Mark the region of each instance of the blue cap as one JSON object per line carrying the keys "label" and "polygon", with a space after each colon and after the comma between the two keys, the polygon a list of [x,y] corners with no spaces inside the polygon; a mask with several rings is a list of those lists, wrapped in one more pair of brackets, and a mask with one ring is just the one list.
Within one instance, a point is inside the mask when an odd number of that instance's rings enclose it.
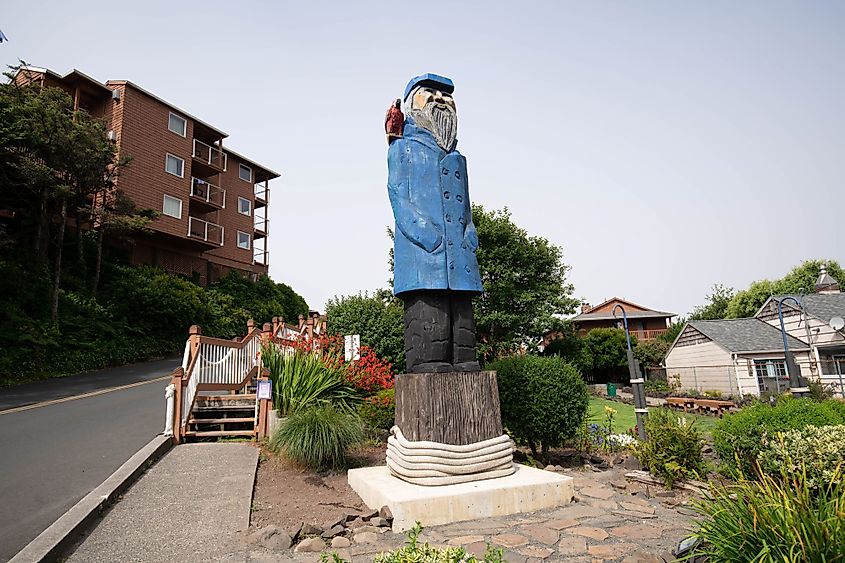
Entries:
{"label": "blue cap", "polygon": [[431,73],[426,73],[413,78],[409,82],[405,89],[403,99],[407,99],[408,96],[413,89],[419,86],[429,86],[437,88],[437,89],[450,94],[454,91],[454,85],[452,81],[445,77]]}

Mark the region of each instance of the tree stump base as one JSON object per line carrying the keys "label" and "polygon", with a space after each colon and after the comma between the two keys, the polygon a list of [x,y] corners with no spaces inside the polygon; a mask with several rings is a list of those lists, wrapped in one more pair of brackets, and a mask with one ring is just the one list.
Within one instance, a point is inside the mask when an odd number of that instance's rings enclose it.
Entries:
{"label": "tree stump base", "polygon": [[505,476],[513,473],[513,442],[503,433],[496,373],[491,371],[474,372],[418,373],[397,375],[395,386],[396,420],[388,441],[387,464],[394,476],[409,482],[422,485],[444,485]]}

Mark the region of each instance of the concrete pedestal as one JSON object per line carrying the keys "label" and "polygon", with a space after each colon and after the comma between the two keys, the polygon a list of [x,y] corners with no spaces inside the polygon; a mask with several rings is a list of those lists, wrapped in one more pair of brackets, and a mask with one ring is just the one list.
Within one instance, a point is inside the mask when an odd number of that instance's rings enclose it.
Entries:
{"label": "concrete pedestal", "polygon": [[505,477],[452,485],[436,486],[424,486],[411,484],[392,476],[386,466],[353,469],[348,471],[348,482],[368,507],[375,510],[388,505],[393,515],[393,532],[399,532],[411,529],[418,520],[425,526],[431,526],[469,520],[528,512],[565,505],[572,501],[574,493],[573,478],[542,470],[517,464],[515,473]]}

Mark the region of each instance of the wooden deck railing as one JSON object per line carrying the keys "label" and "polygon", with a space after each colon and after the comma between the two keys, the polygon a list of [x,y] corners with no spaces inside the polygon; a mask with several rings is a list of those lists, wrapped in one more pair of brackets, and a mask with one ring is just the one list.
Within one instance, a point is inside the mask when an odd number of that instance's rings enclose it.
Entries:
{"label": "wooden deck railing", "polygon": [[666,333],[668,329],[653,329],[643,330],[629,329],[629,334],[636,337],[639,341],[653,340]]}

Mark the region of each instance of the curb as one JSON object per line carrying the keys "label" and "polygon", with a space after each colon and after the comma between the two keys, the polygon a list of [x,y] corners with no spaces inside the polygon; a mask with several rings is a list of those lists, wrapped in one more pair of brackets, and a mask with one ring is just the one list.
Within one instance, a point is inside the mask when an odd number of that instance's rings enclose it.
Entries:
{"label": "curb", "polygon": [[39,563],[56,561],[86,527],[101,514],[104,508],[131,484],[147,467],[153,461],[168,451],[173,444],[172,438],[158,435],[122,465],[102,483],[78,502],[14,556],[8,563]]}

